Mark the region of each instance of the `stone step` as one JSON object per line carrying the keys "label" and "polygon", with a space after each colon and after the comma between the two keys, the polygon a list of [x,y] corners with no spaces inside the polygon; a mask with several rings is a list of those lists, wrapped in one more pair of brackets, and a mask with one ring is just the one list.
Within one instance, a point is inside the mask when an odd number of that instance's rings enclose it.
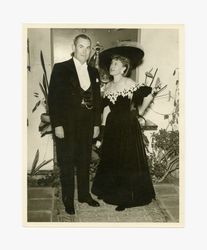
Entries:
{"label": "stone step", "polygon": [[155,191],[158,197],[169,196],[176,196],[178,195],[178,191],[174,184],[156,184],[154,185]]}
{"label": "stone step", "polygon": [[29,199],[28,202],[28,210],[31,211],[38,211],[47,210],[52,211],[53,207],[53,199],[46,199],[42,198],[38,199],[38,198],[36,199]]}
{"label": "stone step", "polygon": [[27,218],[28,222],[52,222],[53,218],[55,198],[55,189],[51,187],[29,187],[28,190],[28,196],[27,211],[28,209]]}
{"label": "stone step", "polygon": [[37,198],[53,198],[54,196],[54,188],[48,187],[32,187],[28,188],[28,199]]}
{"label": "stone step", "polygon": [[50,211],[43,210],[45,211],[28,211],[28,222],[52,222],[52,212]]}

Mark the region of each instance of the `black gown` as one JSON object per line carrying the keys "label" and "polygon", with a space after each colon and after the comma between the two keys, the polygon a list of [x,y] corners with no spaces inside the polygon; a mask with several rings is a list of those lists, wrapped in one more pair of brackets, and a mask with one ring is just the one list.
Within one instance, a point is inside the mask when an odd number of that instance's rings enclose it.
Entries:
{"label": "black gown", "polygon": [[133,103],[137,104],[142,102],[144,96],[146,96],[152,91],[148,89],[141,88],[131,93],[134,95],[130,100],[127,95],[117,95],[114,102],[114,97],[107,98],[110,96],[104,98],[105,105],[109,105],[111,111],[108,115],[105,126],[100,163],[97,170],[92,187],[92,193],[101,198],[105,203],[116,205],[121,205],[125,207],[129,207],[140,206],[148,204],[155,198],[155,193],[149,171],[146,153],[142,135],[142,131],[137,118],[137,113],[131,110],[131,106]]}

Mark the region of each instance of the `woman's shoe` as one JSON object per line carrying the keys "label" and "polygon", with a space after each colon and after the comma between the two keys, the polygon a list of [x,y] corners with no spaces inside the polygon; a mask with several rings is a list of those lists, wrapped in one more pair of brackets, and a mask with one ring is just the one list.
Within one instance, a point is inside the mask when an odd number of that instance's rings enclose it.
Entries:
{"label": "woman's shoe", "polygon": [[124,211],[125,210],[125,206],[121,205],[118,206],[114,209],[117,211]]}

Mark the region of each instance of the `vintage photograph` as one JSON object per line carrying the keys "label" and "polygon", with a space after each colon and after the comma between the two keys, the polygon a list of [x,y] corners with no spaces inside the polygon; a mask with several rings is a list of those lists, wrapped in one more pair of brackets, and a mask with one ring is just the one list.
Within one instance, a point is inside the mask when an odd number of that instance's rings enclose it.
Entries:
{"label": "vintage photograph", "polygon": [[24,224],[28,226],[42,225],[53,226],[91,226],[126,226],[179,227],[183,226],[183,197],[184,193],[183,148],[183,76],[184,72],[183,57],[183,25],[177,25],[46,25],[24,24],[24,83],[26,112],[25,116],[26,130],[26,139],[24,177]]}

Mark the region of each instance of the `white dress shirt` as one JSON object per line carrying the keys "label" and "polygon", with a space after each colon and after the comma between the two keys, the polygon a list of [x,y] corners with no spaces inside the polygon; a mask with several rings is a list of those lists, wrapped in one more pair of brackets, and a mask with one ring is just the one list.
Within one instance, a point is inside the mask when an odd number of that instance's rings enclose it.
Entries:
{"label": "white dress shirt", "polygon": [[73,59],[75,65],[79,80],[81,88],[86,91],[90,86],[91,84],[89,76],[87,67],[88,67],[86,62],[83,64],[81,64],[74,56]]}

